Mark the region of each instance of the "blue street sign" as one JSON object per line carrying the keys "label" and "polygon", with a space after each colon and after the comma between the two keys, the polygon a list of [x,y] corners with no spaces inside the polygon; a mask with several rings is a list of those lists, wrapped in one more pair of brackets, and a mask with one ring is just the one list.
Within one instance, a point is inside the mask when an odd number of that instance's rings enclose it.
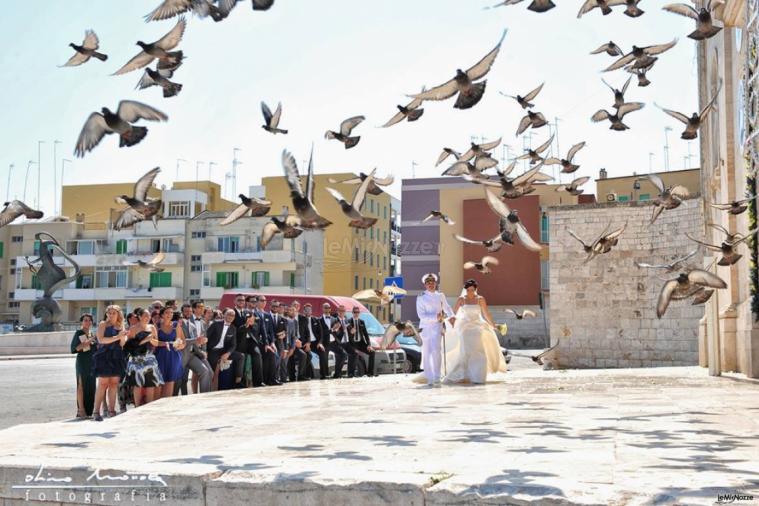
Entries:
{"label": "blue street sign", "polygon": [[[386,277],[384,281],[384,286],[390,286],[394,283],[400,288],[404,288],[403,277],[401,276],[394,277]],[[404,295],[396,295],[394,300],[400,300]]]}

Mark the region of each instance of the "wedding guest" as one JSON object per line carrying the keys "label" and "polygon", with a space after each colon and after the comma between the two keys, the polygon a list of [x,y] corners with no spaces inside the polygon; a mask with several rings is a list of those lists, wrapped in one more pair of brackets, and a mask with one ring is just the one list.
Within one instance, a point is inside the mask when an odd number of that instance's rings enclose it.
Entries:
{"label": "wedding guest", "polygon": [[233,324],[235,316],[235,311],[230,308],[225,311],[223,320],[214,322],[208,329],[207,333],[208,341],[207,346],[208,360],[217,377],[221,364],[230,361],[234,368],[235,384],[238,388],[242,385],[242,381],[244,370],[244,356],[235,350],[236,342],[236,330]]}
{"label": "wedding guest", "polygon": [[116,415],[115,406],[118,392],[119,382],[124,373],[124,357],[122,347],[126,341],[127,333],[124,327],[124,317],[119,306],[111,305],[106,308],[105,320],[98,324],[97,335],[98,348],[93,355],[93,370],[97,380],[94,409],[94,421],[102,421],[101,410],[104,403],[107,405],[108,415],[112,417]]}
{"label": "wedding guest", "polygon": [[286,315],[288,322],[287,339],[286,337],[287,355],[286,365],[290,382],[296,380],[296,368],[298,373],[297,377],[301,380],[305,380],[310,379],[306,376],[307,362],[310,356],[304,351],[300,338],[298,321],[298,317],[294,303],[286,309]]}
{"label": "wedding guest", "polygon": [[[367,329],[364,321],[360,319],[360,308],[354,307],[352,310],[352,317],[348,323],[348,331],[350,338],[351,345],[356,349],[359,355],[366,366],[366,376],[377,376],[375,369],[375,351],[371,344]],[[368,364],[365,360],[365,357],[368,357]]]}
{"label": "wedding guest", "polygon": [[[197,340],[198,348],[203,354],[202,358],[207,361],[207,353],[206,349],[207,337],[207,328],[213,320],[213,310],[210,308],[206,308],[202,301],[194,301],[192,304],[192,316],[191,323],[195,328],[197,335],[203,336]],[[198,393],[199,389],[199,377],[194,374],[191,377],[191,386],[193,394]],[[210,384],[209,389],[210,392]]]}
{"label": "wedding guest", "polygon": [[[320,379],[325,380],[329,378],[328,371],[328,356],[325,348],[321,343],[322,339],[321,326],[318,320],[312,314],[312,307],[310,303],[306,303],[303,307],[304,314],[299,316],[299,332],[304,351],[309,355],[308,363],[310,364],[310,353],[318,353],[320,365]],[[311,370],[311,377],[314,377],[315,372]],[[326,373],[321,373],[326,369]]]}
{"label": "wedding guest", "polygon": [[92,370],[92,357],[96,348],[97,341],[94,333],[92,327],[94,320],[92,314],[86,313],[80,317],[80,327],[75,333],[71,342],[71,353],[76,353],[77,409],[76,419],[84,419],[92,416],[96,385],[96,379]]}
{"label": "wedding guest", "polygon": [[347,356],[347,375],[350,379],[355,376],[355,372],[357,359],[357,353],[356,348],[350,343],[350,334],[348,330],[348,322],[346,318],[346,307],[342,304],[338,306],[337,313],[333,319],[333,333],[339,345]]}
{"label": "wedding guest", "polygon": [[173,321],[174,310],[168,305],[161,310],[161,322],[158,328],[157,338],[150,342],[156,349],[155,353],[164,382],[163,388],[156,390],[156,399],[173,396],[175,383],[181,379],[183,373],[182,364],[182,355],[181,351],[184,347],[184,337],[181,326]]}
{"label": "wedding guest", "polygon": [[260,387],[264,385],[263,367],[263,363],[259,338],[260,333],[258,321],[253,313],[245,310],[246,319],[242,329],[243,338],[239,340],[240,331],[237,332],[238,339],[236,349],[243,357],[243,363],[249,356],[251,363],[251,382],[253,387]]}
{"label": "wedding guest", "polygon": [[210,307],[206,307],[204,310],[203,315],[203,320],[207,329],[211,324],[214,320],[215,311],[214,309]]}
{"label": "wedding guest", "polygon": [[126,379],[128,386],[132,388],[132,392],[135,408],[155,400],[155,389],[164,384],[158,362],[152,351],[151,342],[157,338],[156,328],[150,322],[150,313],[147,309],[137,308],[133,313],[137,318],[137,323],[130,326],[127,335],[127,340],[124,346],[124,352],[127,356]]}
{"label": "wedding guest", "polygon": [[[322,316],[319,320],[322,330],[322,343],[326,349],[327,365],[327,374],[328,372],[328,354],[331,350],[335,357],[335,369],[332,377],[336,379],[342,377],[342,370],[346,360],[347,356],[345,352],[336,338],[333,331],[333,327],[335,319],[332,314],[332,309],[330,303],[324,303],[322,309]],[[324,366],[320,361],[320,370],[324,372]]]}
{"label": "wedding guest", "polygon": [[255,313],[259,326],[259,339],[263,363],[264,379],[265,384],[274,386],[281,384],[276,378],[276,374],[278,362],[277,350],[275,344],[275,338],[272,314],[266,311],[266,296],[260,294],[256,299],[257,306]]}
{"label": "wedding guest", "polygon": [[179,321],[184,338],[185,344],[184,348],[181,352],[183,373],[182,378],[175,384],[174,395],[188,395],[187,384],[191,370],[193,374],[193,378],[199,378],[201,394],[210,391],[213,372],[205,357],[205,352],[200,348],[201,344],[205,344],[207,339],[201,325],[200,329],[192,320],[193,316],[192,304],[184,303],[181,307],[181,317]]}

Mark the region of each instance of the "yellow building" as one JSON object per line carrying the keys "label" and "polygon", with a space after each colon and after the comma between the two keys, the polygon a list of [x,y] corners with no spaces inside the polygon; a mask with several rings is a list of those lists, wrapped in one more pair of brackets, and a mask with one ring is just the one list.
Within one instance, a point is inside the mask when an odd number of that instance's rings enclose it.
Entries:
{"label": "yellow building", "polygon": [[[364,231],[348,226],[348,218],[343,214],[338,202],[324,189],[329,186],[339,191],[348,200],[359,186],[343,184],[331,184],[328,179],[344,180],[355,175],[350,173],[315,174],[315,190],[314,203],[320,214],[333,223],[323,231],[323,264],[310,267],[322,271],[324,294],[349,296],[359,290],[382,287],[386,276],[391,276],[391,224],[393,213],[390,195],[385,192],[377,196],[368,194],[361,211],[363,215],[377,218],[376,224]],[[271,215],[278,215],[292,206],[289,187],[284,176],[263,177],[262,184],[266,199],[272,202]],[[382,321],[386,321],[389,315],[386,308],[366,306]]]}
{"label": "yellow building", "polygon": [[[643,178],[646,174],[635,174],[618,177],[607,177],[605,169],[601,169],[599,176],[596,180],[597,190],[597,198],[599,202],[607,202],[644,201],[656,199],[660,191],[648,180]],[[674,185],[681,185],[687,188],[692,196],[700,192],[700,184],[701,172],[699,168],[679,170],[653,173],[660,177],[666,187]]]}

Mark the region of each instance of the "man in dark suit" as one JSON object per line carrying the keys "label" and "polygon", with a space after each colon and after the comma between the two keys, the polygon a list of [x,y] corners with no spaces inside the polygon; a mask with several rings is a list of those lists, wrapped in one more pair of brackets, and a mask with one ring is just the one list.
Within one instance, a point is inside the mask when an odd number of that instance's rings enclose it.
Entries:
{"label": "man in dark suit", "polygon": [[348,329],[348,321],[346,317],[346,311],[344,305],[338,305],[337,313],[333,318],[333,326],[335,329],[334,334],[339,346],[347,356],[348,366],[347,375],[350,379],[355,376],[355,372],[357,356],[356,350],[350,342],[350,335]]}
{"label": "man in dark suit", "polygon": [[286,363],[287,357],[286,341],[288,329],[287,321],[283,313],[283,307],[278,300],[274,300],[270,303],[274,338],[274,343],[276,351],[277,362],[274,377],[281,385],[287,381]]}
{"label": "man in dark suit", "polygon": [[276,373],[278,361],[277,351],[275,343],[275,335],[272,314],[265,310],[267,300],[265,295],[259,295],[256,300],[257,306],[255,314],[259,325],[259,342],[263,363],[263,376],[265,385],[278,385],[282,384],[276,379]]}
{"label": "man in dark suit", "polygon": [[308,353],[316,353],[319,357],[320,379],[324,380],[329,378],[329,373],[328,352],[323,344],[322,328],[317,318],[312,315],[312,307],[310,303],[306,303],[303,307],[304,314],[299,316],[300,334],[304,349]]}
{"label": "man in dark suit", "polygon": [[242,385],[242,381],[244,370],[244,356],[235,350],[236,346],[236,329],[233,324],[235,317],[235,311],[232,309],[227,309],[224,314],[224,319],[221,321],[216,321],[209,326],[207,333],[208,340],[207,345],[208,361],[214,371],[217,370],[222,360],[231,360],[234,368],[235,383],[238,388]]}
{"label": "man in dark suit", "polygon": [[250,312],[246,307],[246,297],[242,294],[237,294],[235,298],[235,304],[234,308],[235,314],[235,318],[233,324],[235,326],[237,333],[237,350],[242,352],[241,345],[243,344],[245,337],[245,332],[244,328],[247,320],[248,315]]}
{"label": "man in dark suit", "polygon": [[322,334],[323,342],[328,351],[332,351],[335,356],[335,371],[333,377],[336,379],[341,377],[343,367],[347,358],[347,355],[336,338],[334,334],[333,326],[337,320],[332,314],[332,309],[329,303],[324,303],[322,307],[322,316],[319,320],[322,330]]}
{"label": "man in dark suit", "polygon": [[264,385],[263,368],[263,362],[259,338],[260,334],[259,323],[255,315],[251,312],[245,310],[246,320],[243,326],[242,338],[240,341],[240,331],[237,332],[238,338],[238,346],[237,350],[243,355],[245,361],[250,356],[251,366],[251,383],[253,387],[259,387]]}
{"label": "man in dark suit", "polygon": [[364,355],[368,356],[367,372],[366,376],[376,376],[375,369],[375,352],[372,346],[365,323],[360,318],[360,308],[354,307],[352,310],[352,317],[348,322],[347,328],[351,345],[358,351],[363,362]]}

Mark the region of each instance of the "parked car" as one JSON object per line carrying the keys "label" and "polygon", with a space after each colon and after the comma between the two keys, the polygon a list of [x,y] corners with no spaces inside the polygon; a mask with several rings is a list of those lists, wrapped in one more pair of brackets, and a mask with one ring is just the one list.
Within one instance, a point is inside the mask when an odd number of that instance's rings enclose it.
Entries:
{"label": "parked car", "polygon": [[400,335],[396,339],[406,355],[406,361],[404,365],[404,373],[413,373],[421,371],[421,348],[413,337]]}
{"label": "parked car", "polygon": [[[329,303],[335,310],[340,304],[346,308],[346,312],[349,316],[353,308],[358,306],[361,311],[360,317],[365,323],[372,345],[376,349],[375,356],[375,369],[377,374],[403,373],[406,360],[406,354],[399,344],[395,343],[386,350],[379,350],[382,337],[384,333],[384,327],[365,306],[358,301],[349,297],[322,295],[280,294],[274,294],[263,291],[253,291],[249,290],[228,290],[222,296],[219,303],[220,308],[234,308],[235,297],[239,294],[246,296],[251,295],[265,295],[267,300],[267,311],[272,301],[276,300],[288,305],[297,299],[302,306],[307,302],[312,305],[312,314],[316,317],[321,317],[323,303]],[[360,359],[357,363],[357,374],[365,374],[365,366]],[[330,352],[330,373],[334,373],[334,355]],[[318,376],[318,361],[316,370]]]}

